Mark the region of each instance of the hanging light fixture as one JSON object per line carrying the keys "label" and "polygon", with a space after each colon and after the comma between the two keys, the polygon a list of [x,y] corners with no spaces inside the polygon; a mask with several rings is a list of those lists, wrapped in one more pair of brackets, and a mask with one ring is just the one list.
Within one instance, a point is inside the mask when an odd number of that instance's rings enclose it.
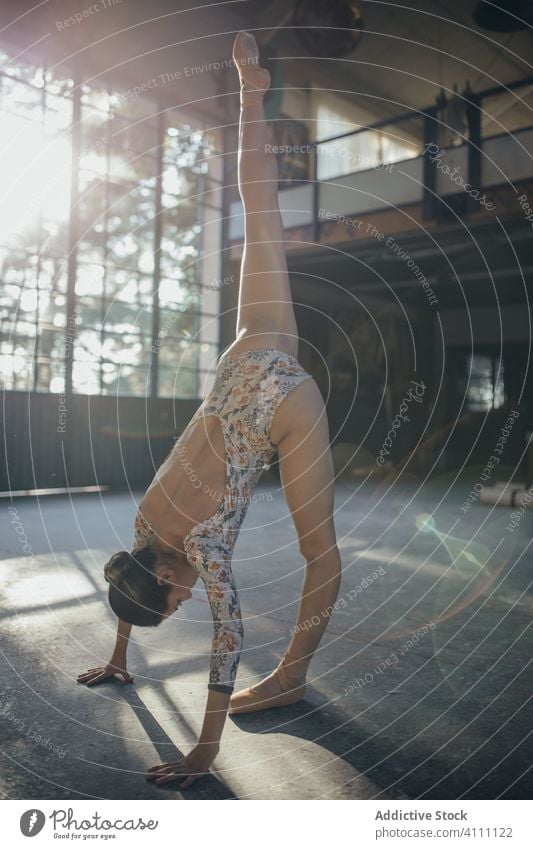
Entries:
{"label": "hanging light fixture", "polygon": [[298,0],[294,9],[293,22],[295,28],[295,34],[308,52],[313,56],[334,57],[346,56],[353,51],[361,39],[363,27],[363,15],[358,3],[354,0]]}
{"label": "hanging light fixture", "polygon": [[487,0],[479,0],[473,12],[474,21],[480,28],[495,32],[513,32],[528,29],[533,23],[533,12],[530,0],[495,0],[491,2]]}
{"label": "hanging light fixture", "polygon": [[468,126],[467,121],[466,103],[463,97],[459,93],[458,86],[454,82],[452,95],[447,102],[444,111],[444,122],[452,136],[451,143],[455,145],[462,143]]}

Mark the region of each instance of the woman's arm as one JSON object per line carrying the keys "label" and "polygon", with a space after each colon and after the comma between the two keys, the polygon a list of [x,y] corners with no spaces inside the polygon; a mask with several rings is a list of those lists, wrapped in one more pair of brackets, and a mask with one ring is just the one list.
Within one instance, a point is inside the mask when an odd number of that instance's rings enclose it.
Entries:
{"label": "woman's arm", "polygon": [[221,542],[214,547],[212,539],[199,536],[189,542],[187,554],[189,560],[204,582],[213,621],[213,636],[208,687],[210,691],[231,695],[239,663],[244,633],[239,598],[231,566],[231,553]]}
{"label": "woman's arm", "polygon": [[212,746],[218,749],[229,706],[231,694],[212,690],[208,690],[208,695],[203,724],[201,732],[199,737],[198,744],[207,747]]}
{"label": "woman's arm", "polygon": [[220,741],[230,702],[230,694],[209,689],[205,716],[201,732],[197,744],[186,757],[179,761],[163,763],[151,768],[146,775],[148,780],[153,780],[159,785],[179,779],[183,779],[179,789],[190,786],[197,779],[207,773],[220,748]]}
{"label": "woman's arm", "polygon": [[120,666],[126,667],[126,658],[130,635],[133,626],[129,623],[119,619],[118,622],[116,640],[110,663],[114,663]]}
{"label": "woman's arm", "polygon": [[187,756],[180,761],[159,764],[148,771],[147,778],[161,784],[183,778],[180,788],[188,787],[198,778],[207,773],[220,748],[220,742],[229,706],[242,645],[243,629],[238,595],[231,568],[231,557],[220,549],[214,558],[209,557],[209,545],[195,540],[188,550],[189,559],[204,581],[212,614],[214,633],[212,647],[208,694],[203,725],[196,745]]}
{"label": "woman's arm", "polygon": [[133,678],[127,671],[126,654],[132,625],[119,619],[115,644],[110,661],[106,666],[93,668],[78,676],[77,682],[88,686],[92,686],[110,678],[116,674],[120,675],[124,683],[133,683]]}

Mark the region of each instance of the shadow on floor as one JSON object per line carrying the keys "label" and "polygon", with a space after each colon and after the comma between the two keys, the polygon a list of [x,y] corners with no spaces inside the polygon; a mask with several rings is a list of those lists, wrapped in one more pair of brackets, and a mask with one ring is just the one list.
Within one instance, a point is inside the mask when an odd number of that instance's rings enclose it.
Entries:
{"label": "shadow on floor", "polygon": [[[124,691],[124,700],[128,703],[156,750],[162,762],[167,762],[171,760],[180,760],[184,755],[176,746],[133,688],[129,688]],[[237,798],[226,786],[213,775],[209,774],[186,789],[186,798],[194,800],[207,799],[233,799]],[[179,790],[179,782],[171,782],[167,785],[158,786],[160,791],[170,790],[174,791]]]}

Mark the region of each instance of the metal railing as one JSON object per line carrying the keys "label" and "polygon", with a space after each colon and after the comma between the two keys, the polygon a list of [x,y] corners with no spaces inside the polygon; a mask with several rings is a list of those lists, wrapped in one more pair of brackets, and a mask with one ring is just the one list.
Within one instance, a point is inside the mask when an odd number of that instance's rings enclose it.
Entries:
{"label": "metal railing", "polygon": [[[481,171],[483,148],[482,122],[483,102],[492,97],[524,87],[533,86],[533,76],[504,85],[496,86],[478,93],[467,90],[460,96],[465,103],[466,131],[462,133],[446,124],[441,114],[443,108],[437,104],[418,110],[410,110],[400,115],[384,119],[365,126],[309,143],[314,149],[309,180],[312,186],[312,206],[313,238],[317,240],[319,221],[319,192],[320,184],[336,178],[331,176],[325,178],[321,177],[319,165],[325,146],[351,140],[366,133],[378,133],[382,135],[386,127],[400,127],[410,122],[420,125],[419,149],[414,155],[423,156],[422,175],[422,218],[427,220],[435,217],[438,200],[436,189],[436,170],[432,164],[429,153],[438,142],[440,129],[447,130],[468,145],[467,168],[466,180],[470,185],[481,188]],[[401,157],[372,162],[368,168],[355,168],[351,171],[341,171],[336,177],[344,176],[373,168],[386,167],[388,163],[402,161]],[[467,212],[475,212],[479,207],[479,200],[469,195],[467,199]],[[405,132],[400,132],[396,137],[405,138]],[[501,125],[503,132],[511,132]],[[358,155],[351,155],[356,160]]]}

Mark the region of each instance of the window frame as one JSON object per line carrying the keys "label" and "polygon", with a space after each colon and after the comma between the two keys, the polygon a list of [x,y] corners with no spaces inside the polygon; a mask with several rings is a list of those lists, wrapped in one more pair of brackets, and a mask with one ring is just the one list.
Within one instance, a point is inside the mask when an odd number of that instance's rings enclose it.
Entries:
{"label": "window frame", "polygon": [[[38,305],[31,317],[19,313],[20,299],[27,287],[25,275],[19,284],[15,322],[30,322],[34,327],[33,354],[24,362],[32,377],[23,380],[23,390],[62,395],[87,394],[75,388],[73,377],[75,363],[73,335],[91,329],[90,323],[79,323],[79,305],[84,297],[100,298],[102,306],[101,328],[92,328],[100,337],[100,350],[90,366],[99,372],[97,396],[107,394],[104,377],[105,366],[111,361],[102,354],[103,341],[117,333],[113,328],[106,329],[105,313],[113,300],[106,286],[108,276],[120,268],[119,259],[107,254],[108,226],[104,224],[104,248],[96,247],[93,259],[79,258],[80,243],[83,239],[80,203],[85,190],[80,185],[81,172],[94,173],[95,179],[101,181],[105,199],[102,221],[106,220],[109,213],[110,182],[126,185],[129,181],[113,175],[109,164],[115,150],[112,143],[113,93],[108,85],[101,89],[107,97],[108,111],[104,112],[87,98],[87,85],[65,73],[51,78],[45,64],[35,59],[30,65],[36,70],[32,81],[18,74],[8,58],[5,70],[0,71],[0,83],[5,79],[35,89],[35,102],[31,112],[23,109],[17,114],[44,127],[49,109],[47,102],[52,96],[57,107],[59,97],[70,104],[70,119],[63,129],[52,131],[50,138],[68,138],[72,152],[72,165],[69,170],[70,209],[64,224],[67,233],[66,250],[50,251],[40,217],[38,223],[38,236],[35,246],[18,246],[8,237],[1,245],[10,263],[15,256],[32,273],[37,273],[36,289],[39,300],[41,291],[52,297],[63,296],[65,301],[54,308],[65,324],[50,325],[51,320]],[[159,348],[160,319],[162,312],[173,308],[168,302],[160,303],[159,286],[170,277],[161,269],[161,255],[169,191],[165,190],[166,202],[163,203],[165,169],[175,164],[166,141],[168,128],[178,127],[182,139],[196,135],[194,143],[203,150],[209,150],[214,136],[214,156],[220,156],[220,134],[197,116],[183,115],[176,110],[169,110],[151,97],[142,99],[155,105],[156,112],[142,118],[120,111],[117,120],[123,128],[128,128],[130,141],[138,123],[148,121],[153,128],[157,147],[142,153],[131,150],[130,156],[141,156],[154,161],[153,192],[153,206],[148,218],[154,259],[153,270],[145,272],[124,268],[125,273],[152,279],[150,349],[149,363],[137,362],[132,367],[149,368],[149,392],[135,397],[170,397],[159,392],[159,375],[168,383],[169,365],[160,365]],[[202,281],[202,243],[207,209],[218,211],[222,222],[221,205],[213,204],[211,188],[223,185],[209,169],[199,168],[193,151],[193,163],[180,166],[184,171],[197,174],[198,191],[192,202],[196,208],[198,238],[193,241],[195,256],[191,271],[175,276],[187,309],[195,317],[192,337],[178,334],[179,341],[189,339],[196,347],[194,392],[171,397],[199,398],[204,380],[209,374],[200,360],[202,322],[219,316],[205,311]],[[83,164],[83,156],[92,150],[91,135],[84,123],[84,113],[102,113],[102,143],[97,150],[106,160],[105,173],[100,174]],[[91,265],[103,268],[102,292],[98,295],[81,295],[76,292],[80,268]],[[45,331],[63,332],[65,345],[62,356],[42,356],[41,338]],[[8,362],[14,367],[17,343],[12,342],[13,318],[2,317],[1,336]],[[40,373],[57,369],[60,362],[64,373],[64,388],[58,391],[40,385]],[[46,264],[60,266],[57,279],[42,285],[40,268]],[[0,94],[0,111],[13,111],[9,104],[4,106]],[[136,333],[145,339],[147,331],[138,327]],[[190,261],[186,259],[178,265],[187,270]],[[191,367],[187,366],[185,380],[190,380]],[[143,305],[136,300],[130,303],[142,310]],[[175,194],[176,204],[180,204],[180,196]],[[118,100],[121,110],[125,102]],[[112,363],[119,370],[121,363]],[[191,130],[182,134],[183,127]]]}

